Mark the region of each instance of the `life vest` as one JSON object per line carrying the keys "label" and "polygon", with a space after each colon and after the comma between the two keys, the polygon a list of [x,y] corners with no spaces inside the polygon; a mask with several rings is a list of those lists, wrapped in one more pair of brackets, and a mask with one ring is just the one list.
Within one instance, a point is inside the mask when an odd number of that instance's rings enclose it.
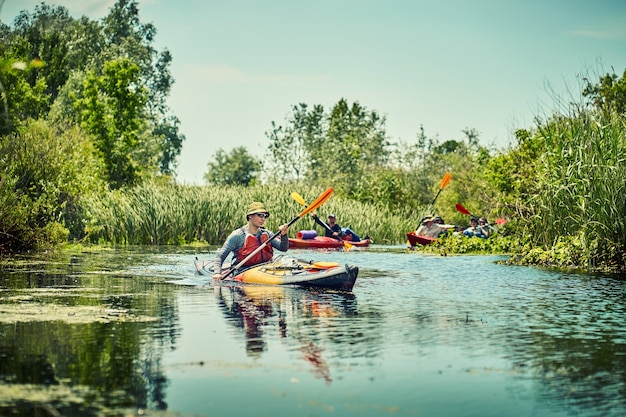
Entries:
{"label": "life vest", "polygon": [[[258,248],[264,243],[268,241],[269,237],[267,233],[262,233],[259,240],[255,235],[246,233],[244,244],[237,252],[237,259],[242,260],[244,259]],[[273,246],[269,243],[259,251],[241,266],[251,266],[271,260],[273,256]]]}

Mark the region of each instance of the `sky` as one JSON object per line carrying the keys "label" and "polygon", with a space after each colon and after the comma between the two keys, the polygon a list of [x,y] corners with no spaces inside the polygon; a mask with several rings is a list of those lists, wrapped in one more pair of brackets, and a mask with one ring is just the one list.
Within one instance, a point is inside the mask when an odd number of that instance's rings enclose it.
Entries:
{"label": "sky", "polygon": [[[272,122],[284,126],[293,106],[300,104],[322,105],[327,112],[342,98],[385,116],[389,141],[412,144],[423,126],[426,135],[441,140],[464,140],[463,129],[478,130],[481,144],[503,150],[514,144],[513,132],[518,128],[532,128],[534,119],[550,113],[566,97],[580,98],[581,78],[597,79],[608,72],[621,76],[626,68],[626,0],[443,0],[138,0],[141,23],[151,23],[158,29],[154,46],[159,50],[168,49],[173,55],[171,71],[175,81],[168,103],[174,115],[181,119],[180,131],[186,138],[178,163],[176,181],[187,184],[203,184],[207,166],[219,148],[227,152],[242,145],[260,159],[265,155]],[[46,4],[65,6],[72,16],[100,19],[107,14],[115,0],[48,0]],[[21,9],[31,12],[42,0],[5,0],[0,11],[0,20],[10,25]]]}

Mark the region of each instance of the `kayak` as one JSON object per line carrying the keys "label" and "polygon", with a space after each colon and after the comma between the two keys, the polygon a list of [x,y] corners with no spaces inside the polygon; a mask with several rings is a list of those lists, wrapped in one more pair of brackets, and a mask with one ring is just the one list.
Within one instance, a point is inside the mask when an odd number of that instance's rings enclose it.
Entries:
{"label": "kayak", "polygon": [[418,235],[413,231],[414,232],[409,232],[406,234],[409,242],[411,246],[423,245],[424,246],[429,245],[437,239],[435,238],[423,235]]}
{"label": "kayak", "polygon": [[358,242],[347,240],[340,240],[335,238],[322,236],[317,236],[311,239],[295,238],[289,238],[289,248],[308,248],[312,249],[329,248],[343,248],[345,242],[355,247],[368,247],[372,239],[363,239]]}
{"label": "kayak", "polygon": [[[356,281],[359,270],[357,266],[347,265],[341,266],[336,262],[313,262],[280,255],[269,262],[253,266],[225,279],[243,283],[273,285],[288,285],[327,288],[347,291],[351,291]],[[196,259],[194,262],[197,272],[203,275],[212,275],[212,262],[208,263]]]}

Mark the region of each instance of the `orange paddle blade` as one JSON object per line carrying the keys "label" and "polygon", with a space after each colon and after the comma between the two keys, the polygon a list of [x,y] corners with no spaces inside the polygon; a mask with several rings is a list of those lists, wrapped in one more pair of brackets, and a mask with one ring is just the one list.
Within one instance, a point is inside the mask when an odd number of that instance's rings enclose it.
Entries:
{"label": "orange paddle blade", "polygon": [[442,190],[450,183],[452,178],[450,173],[446,173],[441,181],[440,190]]}

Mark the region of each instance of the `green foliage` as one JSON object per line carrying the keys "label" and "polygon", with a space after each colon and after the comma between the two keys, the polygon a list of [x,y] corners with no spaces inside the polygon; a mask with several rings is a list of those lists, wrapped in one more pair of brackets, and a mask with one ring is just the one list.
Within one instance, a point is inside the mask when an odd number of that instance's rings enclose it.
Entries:
{"label": "green foliage", "polygon": [[593,84],[585,77],[586,84],[583,90],[583,96],[590,98],[594,107],[605,112],[615,112],[624,116],[626,115],[626,69],[620,79],[615,73],[605,75],[600,78],[597,84]]}
{"label": "green foliage", "polygon": [[288,118],[285,126],[278,126],[273,121],[271,131],[265,133],[270,142],[267,151],[265,173],[269,181],[296,182],[311,176],[315,162],[308,150],[323,145],[324,137],[324,110],[322,106],[316,104],[309,112],[307,104],[301,104],[292,107],[292,113]]}
{"label": "green foliage", "polygon": [[245,147],[238,147],[233,149],[229,154],[220,148],[214,155],[214,161],[208,163],[208,171],[205,175],[205,179],[208,184],[217,185],[241,185],[245,186],[252,185],[256,182],[258,174],[262,167],[261,161],[249,154]]}
{"label": "green foliage", "polygon": [[369,111],[357,102],[350,105],[342,98],[327,115],[321,105],[315,105],[311,110],[305,103],[293,107],[285,127],[278,126],[272,121],[272,130],[266,134],[270,141],[266,158],[268,162],[266,176],[272,180],[287,182],[304,180],[323,186],[334,185],[339,193],[344,195],[361,194],[363,190],[352,188],[352,179],[360,177],[368,171],[381,166],[387,161],[390,152],[384,129],[385,119],[373,111]]}
{"label": "green foliage", "polygon": [[618,93],[607,87],[614,78],[603,77],[597,86],[586,86],[585,94],[594,97],[591,107],[571,104],[568,114],[551,114],[543,120],[537,119],[534,131],[518,130],[519,147],[499,159],[501,168],[492,167],[493,177],[504,176],[508,166],[512,168],[510,188],[501,187],[515,215],[518,233],[530,234],[533,238],[534,248],[520,262],[595,270],[622,269],[626,244],[626,203],[624,199],[626,160],[626,118],[616,110],[619,105]]}
{"label": "green foliage", "polygon": [[[84,108],[80,105],[95,98],[84,98],[82,94],[102,93],[103,89],[111,87],[120,108],[109,112],[118,117],[128,117],[127,121],[116,119],[118,134],[126,144],[140,142],[136,147],[143,149],[128,158],[118,152],[120,147],[109,147],[104,156],[107,161],[107,168],[113,188],[136,181],[141,175],[172,174],[185,137],[179,132],[178,119],[172,115],[165,103],[173,82],[169,69],[173,58],[168,50],[157,52],[152,45],[157,31],[153,25],[140,23],[137,1],[118,0],[101,23],[83,18],[77,20],[71,17],[65,8],[58,6],[37,5],[33,13],[21,12],[16,19],[14,29],[2,25],[0,32],[3,41],[0,45],[0,90],[5,85],[5,118],[0,121],[3,132],[10,133],[10,127],[27,118],[45,118],[50,109],[54,109],[52,115],[55,121],[66,125],[83,122],[87,119],[102,120],[102,114],[84,115],[89,109],[101,113],[108,106]],[[128,83],[128,71],[111,71],[111,67],[126,61],[135,65],[132,83]],[[17,74],[9,64],[15,62],[42,62],[46,65],[32,65]],[[94,77],[108,77],[109,83],[102,81],[95,87]],[[123,98],[123,85],[134,88]],[[90,89],[84,90],[77,82],[91,84]],[[137,115],[142,119],[142,126],[136,127]],[[111,123],[102,128],[112,134]],[[132,102],[132,96],[143,99]],[[100,135],[101,142],[105,142],[104,136]],[[92,123],[88,130],[95,129]]]}
{"label": "green foliage", "polygon": [[75,108],[80,111],[79,118],[82,127],[95,137],[95,143],[104,161],[108,181],[113,188],[134,184],[140,175],[143,167],[137,163],[135,155],[141,148],[139,133],[144,129],[142,109],[147,99],[147,94],[138,83],[139,77],[139,66],[126,59],[121,59],[115,61],[105,62],[103,75],[98,75],[93,72],[88,73],[84,83],[83,97],[74,102]]}
{"label": "green foliage", "polygon": [[506,236],[500,233],[496,233],[487,239],[472,237],[467,237],[460,234],[449,233],[448,235],[438,239],[430,245],[422,247],[416,247],[415,249],[425,252],[445,255],[452,254],[517,254],[524,250],[521,241],[517,237],[511,236]]}
{"label": "green foliage", "polygon": [[0,248],[7,251],[16,251],[56,244],[66,241],[68,237],[81,238],[83,233],[83,221],[84,215],[82,203],[84,197],[102,192],[103,186],[100,176],[101,169],[98,159],[93,156],[94,152],[91,141],[77,129],[61,130],[42,121],[28,121],[18,133],[0,138],[0,198],[3,203],[0,214]]}
{"label": "green foliage", "polygon": [[39,77],[32,87],[27,80],[28,74],[37,68],[44,66],[43,62],[36,60],[26,62],[15,56],[0,52],[0,93],[3,103],[3,111],[0,120],[0,132],[7,134],[13,132],[15,126],[19,126],[20,121],[31,117],[36,118],[45,113],[48,106],[49,97],[45,92],[47,88],[45,79]]}
{"label": "green foliage", "polygon": [[[293,191],[299,192],[307,201],[313,201],[325,190],[320,187],[307,187],[282,184],[271,186],[259,185],[247,186],[183,186],[172,184],[147,182],[130,189],[119,189],[88,201],[88,211],[93,215],[87,229],[91,242],[110,242],[122,244],[177,244],[199,242],[220,245],[233,230],[245,224],[245,211],[251,201],[262,201],[272,214],[265,226],[275,232],[279,225],[288,222],[303,210],[290,196]],[[387,244],[405,243],[406,239],[406,230],[410,230],[412,221],[394,214],[389,210],[379,205],[357,203],[334,196],[322,206],[324,212],[335,212],[342,227],[349,227],[363,235],[369,234],[376,243]],[[307,216],[290,228],[290,236],[295,236],[296,231],[315,227],[312,219]]]}

